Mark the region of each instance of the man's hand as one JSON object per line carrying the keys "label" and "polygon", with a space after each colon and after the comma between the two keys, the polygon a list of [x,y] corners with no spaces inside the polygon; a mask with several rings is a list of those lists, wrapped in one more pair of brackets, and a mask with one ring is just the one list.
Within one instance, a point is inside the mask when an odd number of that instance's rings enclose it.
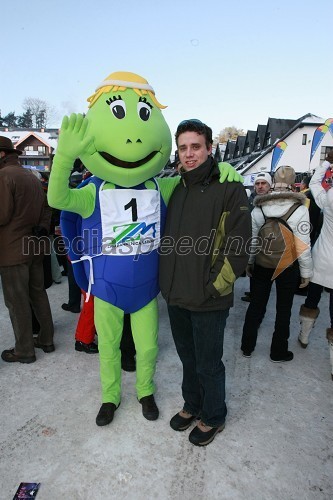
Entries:
{"label": "man's hand", "polygon": [[243,182],[244,180],[242,176],[228,163],[224,162],[218,163],[218,164],[220,172],[220,177],[219,182],[222,183],[226,181],[229,182]]}
{"label": "man's hand", "polygon": [[300,283],[299,288],[304,288],[309,284],[310,280],[309,278],[305,278],[301,277],[301,285]]}
{"label": "man's hand", "polygon": [[90,154],[94,153],[93,141],[92,137],[87,134],[88,120],[81,114],[72,114],[69,118],[66,115],[63,119],[60,131],[58,144],[56,152],[56,156],[58,160],[64,159],[67,162],[72,166],[76,158],[80,157],[81,153]]}

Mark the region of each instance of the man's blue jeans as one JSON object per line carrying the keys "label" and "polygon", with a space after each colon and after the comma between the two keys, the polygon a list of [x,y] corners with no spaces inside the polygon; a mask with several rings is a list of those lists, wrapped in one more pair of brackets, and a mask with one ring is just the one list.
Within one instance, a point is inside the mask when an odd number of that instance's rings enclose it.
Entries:
{"label": "man's blue jeans", "polygon": [[182,394],[184,399],[184,409],[191,414],[199,416],[206,425],[216,428],[225,422],[227,411],[225,400],[225,369],[222,359],[223,352],[224,330],[229,313],[229,309],[222,311],[215,311],[195,312],[175,306],[168,306],[169,315],[172,333],[177,351],[183,366]]}

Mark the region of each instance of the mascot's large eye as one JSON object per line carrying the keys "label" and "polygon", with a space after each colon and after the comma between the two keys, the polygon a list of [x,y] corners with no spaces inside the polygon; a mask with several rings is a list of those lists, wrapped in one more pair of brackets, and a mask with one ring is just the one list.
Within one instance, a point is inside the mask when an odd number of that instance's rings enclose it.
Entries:
{"label": "mascot's large eye", "polygon": [[137,108],[139,117],[144,121],[146,121],[150,118],[151,112],[151,107],[148,103],[144,102],[138,102]]}
{"label": "mascot's large eye", "polygon": [[126,106],[124,101],[120,99],[118,99],[109,103],[111,111],[117,119],[123,119],[126,115]]}

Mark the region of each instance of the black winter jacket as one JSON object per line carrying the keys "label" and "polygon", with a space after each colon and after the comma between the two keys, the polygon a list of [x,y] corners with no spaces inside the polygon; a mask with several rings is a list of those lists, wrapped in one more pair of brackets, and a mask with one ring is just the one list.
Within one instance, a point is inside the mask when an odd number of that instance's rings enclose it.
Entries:
{"label": "black winter jacket", "polygon": [[194,311],[223,310],[233,306],[233,286],[235,279],[243,273],[248,262],[247,245],[251,237],[251,220],[246,192],[241,183],[231,182],[219,183],[219,168],[211,157],[206,162],[194,170],[182,173],[182,181],[176,188],[169,202],[165,232],[161,242],[160,255],[160,283],[161,291],[168,304],[174,305]]}

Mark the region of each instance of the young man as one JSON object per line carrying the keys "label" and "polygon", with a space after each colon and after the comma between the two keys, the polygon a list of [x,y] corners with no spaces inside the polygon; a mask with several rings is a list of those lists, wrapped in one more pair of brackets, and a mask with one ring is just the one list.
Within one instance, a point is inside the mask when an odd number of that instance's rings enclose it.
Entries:
{"label": "young man", "polygon": [[176,188],[170,200],[165,231],[160,250],[160,283],[162,293],[167,302],[172,332],[178,354],[183,365],[182,393],[184,400],[184,408],[171,419],[170,424],[175,431],[186,430],[196,418],[201,419],[189,435],[190,442],[196,445],[208,445],[217,433],[223,430],[227,412],[225,401],[225,368],[222,362],[224,331],[230,308],[233,304],[233,283],[243,272],[247,265],[246,244],[251,235],[249,208],[245,190],[240,182],[220,183],[218,166],[212,157],[212,130],[199,120],[185,120],[179,124],[175,137],[181,164],[180,173],[183,179]]}

